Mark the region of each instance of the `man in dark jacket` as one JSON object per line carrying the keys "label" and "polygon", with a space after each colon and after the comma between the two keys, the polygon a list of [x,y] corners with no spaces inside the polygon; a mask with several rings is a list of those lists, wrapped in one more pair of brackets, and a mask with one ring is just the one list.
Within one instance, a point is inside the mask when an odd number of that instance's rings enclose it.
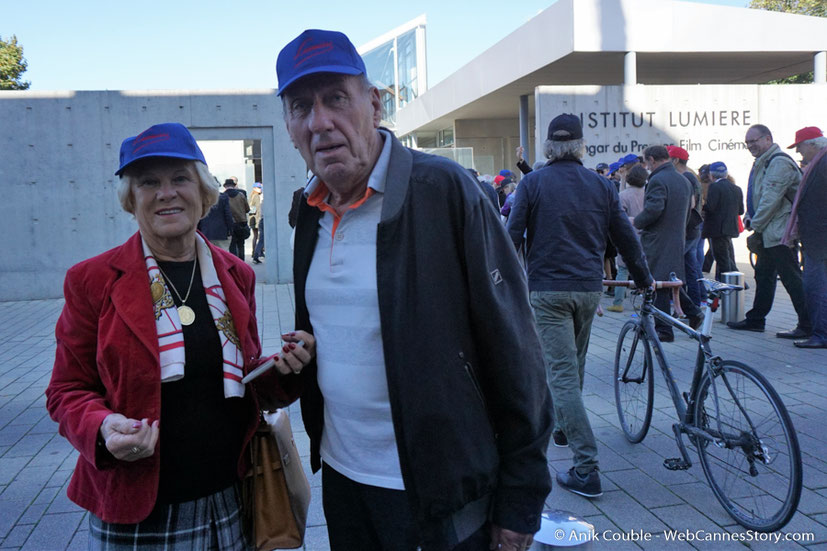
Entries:
{"label": "man in dark jacket", "polygon": [[721,282],[721,274],[738,270],[735,263],[732,239],[739,237],[738,217],[744,213],[743,196],[741,189],[728,179],[728,170],[725,164],[719,161],[709,165],[710,176],[714,179],[708,189],[706,202],[703,208],[705,216],[703,230],[703,238],[710,240],[711,247],[716,265],[716,279]]}
{"label": "man in dark jacket", "polygon": [[524,549],[530,544],[551,485],[545,454],[551,431],[549,394],[544,381],[541,346],[533,321],[523,272],[499,218],[466,169],[451,161],[405,148],[389,131],[380,127],[382,106],[378,90],[367,81],[364,63],[345,34],[309,29],[287,45],[277,57],[278,82],[288,133],[314,175],[306,187],[297,218],[294,258],[296,324],[315,358],[294,370],[304,388],[301,397],[302,414],[311,444],[311,467],[316,472],[321,465],[325,515],[332,549],[484,549]]}
{"label": "man in dark jacket", "polygon": [[580,120],[575,115],[563,114],[551,121],[544,151],[550,162],[544,167],[525,176],[517,190],[506,229],[518,250],[527,231],[527,264],[530,298],[543,344],[547,378],[551,390],[555,422],[554,443],[559,446],[569,445],[574,455],[574,466],[566,473],[557,473],[557,481],[563,488],[587,497],[595,497],[603,494],[598,473],[597,446],[581,396],[585,369],[585,362],[592,322],[602,293],[603,257],[609,236],[620,252],[637,284],[642,287],[649,285],[652,280],[635,233],[620,205],[617,191],[609,180],[584,167],[581,160],[586,151]]}
{"label": "man in dark jacket", "polygon": [[229,251],[231,240],[230,236],[233,228],[234,222],[226,194],[219,194],[218,200],[211,208],[206,217],[200,220],[198,224],[198,228],[211,243],[224,249]]}
{"label": "man in dark jacket", "polygon": [[702,197],[701,184],[688,166],[689,154],[684,148],[678,146],[670,145],[667,149],[671,161],[677,172],[681,174],[689,181],[692,191],[692,207],[689,214],[686,227],[684,257],[685,281],[685,287],[687,294],[692,302],[699,307],[704,290],[698,280],[703,277],[700,264],[697,257],[697,246],[701,238],[702,208]]}
{"label": "man in dark jacket", "polygon": [[250,210],[245,191],[237,189],[237,182],[232,178],[227,178],[224,183],[225,192],[223,193],[228,199],[234,222],[230,247],[229,251],[237,256],[243,261],[245,258],[244,243],[250,232],[247,222],[247,214]]}
{"label": "man in dark jacket", "polygon": [[782,242],[787,245],[791,244],[797,229],[805,255],[803,281],[808,310],[812,326],[811,338],[794,341],[794,345],[800,348],[827,348],[827,217],[824,210],[827,205],[827,139],[817,127],[806,127],[796,132],[795,141],[789,148],[795,148],[802,156],[806,168],[793,203],[791,215]]}
{"label": "man in dark jacket", "polygon": [[[685,280],[684,259],[686,226],[691,206],[692,191],[690,183],[678,172],[670,161],[666,146],[656,145],[644,149],[644,157],[647,167],[651,171],[645,194],[643,211],[635,217],[634,225],[641,230],[641,243],[653,276],[657,280],[668,280],[673,272],[680,280]],[[689,318],[689,325],[694,328],[700,326],[703,316],[698,306],[693,304],[682,288],[680,306]],[[672,294],[667,290],[658,290],[655,299],[655,307],[669,314],[669,300]],[[661,342],[672,342],[674,338],[672,327],[656,319],[656,327]]]}

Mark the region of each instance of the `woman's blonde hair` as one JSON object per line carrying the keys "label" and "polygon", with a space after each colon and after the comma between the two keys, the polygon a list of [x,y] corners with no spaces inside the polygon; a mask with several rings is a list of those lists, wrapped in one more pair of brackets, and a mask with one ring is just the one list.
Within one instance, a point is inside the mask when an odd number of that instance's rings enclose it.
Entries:
{"label": "woman's blonde hair", "polygon": [[[212,206],[217,202],[219,195],[219,191],[217,181],[214,176],[210,173],[206,165],[200,161],[185,161],[188,165],[194,168],[198,176],[199,182],[199,188],[202,206],[202,210],[200,218],[206,216]],[[121,174],[118,190],[118,196],[123,210],[134,215],[134,199],[132,191],[132,186],[133,182],[136,178],[136,171],[128,169]]]}

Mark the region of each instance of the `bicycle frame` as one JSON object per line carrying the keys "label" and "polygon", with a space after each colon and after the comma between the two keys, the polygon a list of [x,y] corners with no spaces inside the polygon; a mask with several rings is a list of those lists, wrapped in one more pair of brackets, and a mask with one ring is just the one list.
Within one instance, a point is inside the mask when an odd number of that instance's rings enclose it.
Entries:
{"label": "bicycle frame", "polygon": [[[717,409],[719,407],[717,387],[712,371],[719,358],[713,356],[710,345],[713,318],[711,309],[708,304],[702,307],[704,318],[701,328],[697,331],[670,315],[654,307],[650,300],[646,300],[641,308],[641,318],[642,326],[653,351],[665,380],[678,416],[679,423],[673,427],[678,445],[685,462],[691,466],[691,461],[679,436],[683,433],[712,442],[719,446],[732,447],[750,445],[749,438],[745,435],[726,434],[721,426],[717,427],[716,435],[697,426],[696,421],[692,416],[695,406],[696,394],[706,368],[710,370],[711,384]],[[698,342],[698,349],[690,388],[684,399],[678,388],[654,326],[654,319],[658,319],[683,332]],[[754,432],[754,426],[750,417],[739,403],[740,408]],[[724,384],[730,385],[725,379]]]}

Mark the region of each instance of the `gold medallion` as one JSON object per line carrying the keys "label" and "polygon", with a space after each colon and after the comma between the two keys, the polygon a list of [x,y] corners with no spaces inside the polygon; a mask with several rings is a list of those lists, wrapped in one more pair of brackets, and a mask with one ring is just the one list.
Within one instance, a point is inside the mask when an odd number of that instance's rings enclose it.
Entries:
{"label": "gold medallion", "polygon": [[150,286],[153,303],[157,303],[163,297],[164,293],[164,285],[157,280],[152,282],[151,286]]}
{"label": "gold medallion", "polygon": [[189,307],[185,305],[182,305],[177,307],[178,314],[182,325],[190,326],[194,322],[195,318],[195,314],[193,310]]}

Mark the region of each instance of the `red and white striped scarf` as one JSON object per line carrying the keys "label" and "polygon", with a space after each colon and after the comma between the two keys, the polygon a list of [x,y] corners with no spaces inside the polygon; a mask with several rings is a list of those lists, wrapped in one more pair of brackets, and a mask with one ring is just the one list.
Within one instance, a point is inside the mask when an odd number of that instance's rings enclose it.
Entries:
{"label": "red and white striped scarf", "polygon": [[[216,273],[212,259],[212,254],[208,246],[200,236],[196,234],[196,249],[202,283],[206,294],[208,304],[221,340],[223,359],[223,382],[225,398],[244,397],[245,387],[241,382],[243,375],[243,356],[231,314],[226,304],[224,292]],[[170,291],[145,240],[141,239],[150,285],[157,282],[163,287],[163,293],[153,297],[155,317],[159,346],[161,370],[161,383],[183,379],[186,360],[182,325]]]}

